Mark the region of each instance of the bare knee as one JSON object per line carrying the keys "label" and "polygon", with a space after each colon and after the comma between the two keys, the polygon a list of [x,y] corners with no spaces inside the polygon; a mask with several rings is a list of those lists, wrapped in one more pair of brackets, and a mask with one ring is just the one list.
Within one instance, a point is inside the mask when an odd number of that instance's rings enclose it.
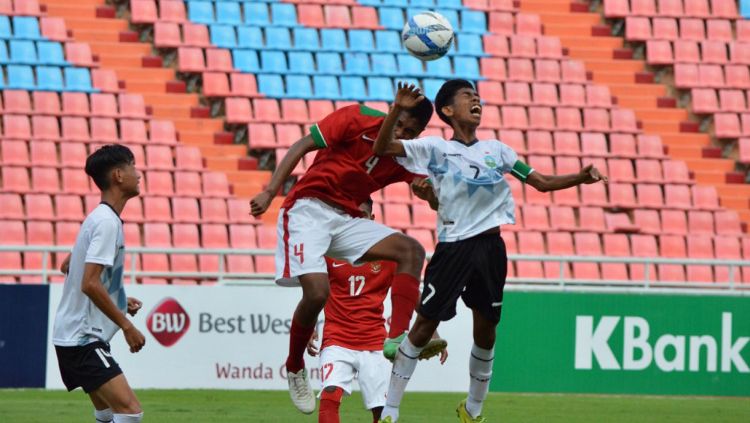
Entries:
{"label": "bare knee", "polygon": [[322,310],[326,303],[329,295],[329,289],[328,285],[321,285],[309,290],[305,290],[303,296],[303,302],[308,306],[315,309]]}
{"label": "bare knee", "polygon": [[409,339],[412,344],[419,347],[426,345],[432,337],[439,324],[439,321],[430,320],[418,315],[416,320],[409,333]]}
{"label": "bare knee", "polygon": [[141,404],[135,396],[116,404],[112,404],[111,406],[113,413],[118,414],[138,414],[142,412]]}

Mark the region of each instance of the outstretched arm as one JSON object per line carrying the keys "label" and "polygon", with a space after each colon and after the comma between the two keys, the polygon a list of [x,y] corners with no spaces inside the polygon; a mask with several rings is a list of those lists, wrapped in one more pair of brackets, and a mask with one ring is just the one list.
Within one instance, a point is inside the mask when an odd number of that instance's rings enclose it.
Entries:
{"label": "outstretched arm", "polygon": [[373,151],[376,156],[390,156],[405,157],[406,153],[400,140],[395,139],[394,132],[399,117],[402,112],[413,108],[423,100],[424,96],[416,86],[399,82],[396,97],[393,104],[382,125],[376,141],[373,145]]}
{"label": "outstretched arm", "polygon": [[439,207],[439,203],[438,199],[435,194],[432,185],[427,178],[416,178],[412,181],[411,186],[412,190],[416,197],[428,202],[431,209],[437,211]]}
{"label": "outstretched arm", "polygon": [[525,182],[541,192],[546,192],[564,189],[583,184],[592,184],[600,181],[607,182],[607,177],[602,175],[592,164],[582,168],[580,172],[576,174],[560,175],[545,175],[535,171],[528,176]]}
{"label": "outstretched arm", "polygon": [[250,201],[251,209],[251,214],[256,217],[261,215],[266,211],[274,197],[277,194],[283,183],[290,175],[293,170],[305,154],[318,148],[310,134],[304,137],[293,144],[276,168],[266,189],[262,192],[258,194]]}

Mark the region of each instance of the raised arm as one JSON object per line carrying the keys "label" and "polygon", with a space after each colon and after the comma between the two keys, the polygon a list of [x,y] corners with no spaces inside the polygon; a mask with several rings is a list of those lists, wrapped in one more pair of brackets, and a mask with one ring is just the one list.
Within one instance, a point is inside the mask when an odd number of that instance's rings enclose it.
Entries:
{"label": "raised arm", "polygon": [[278,192],[284,182],[291,174],[294,169],[305,154],[319,148],[315,143],[312,136],[309,134],[293,144],[276,168],[266,189],[262,192],[258,194],[250,201],[251,209],[251,214],[256,217],[261,215],[266,211],[274,197]]}
{"label": "raised arm", "polygon": [[437,197],[434,192],[432,185],[428,179],[424,178],[415,178],[411,184],[411,188],[416,197],[428,202],[431,209],[437,211],[439,207],[439,201]]}
{"label": "raised arm", "polygon": [[535,171],[528,175],[525,182],[541,192],[546,192],[564,189],[583,184],[592,184],[600,181],[607,182],[607,177],[600,174],[599,170],[592,165],[582,168],[580,172],[576,174],[558,175],[545,175]]}
{"label": "raised arm", "polygon": [[373,151],[376,156],[390,156],[405,157],[406,153],[400,140],[394,138],[394,132],[400,116],[402,112],[412,109],[424,99],[424,96],[419,89],[413,85],[408,85],[399,81],[396,97],[393,104],[382,125],[376,141],[373,145]]}

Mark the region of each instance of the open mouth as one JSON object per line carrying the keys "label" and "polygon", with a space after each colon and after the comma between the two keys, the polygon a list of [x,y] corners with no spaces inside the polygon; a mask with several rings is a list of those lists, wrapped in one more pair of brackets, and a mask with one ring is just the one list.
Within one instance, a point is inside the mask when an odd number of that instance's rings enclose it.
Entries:
{"label": "open mouth", "polygon": [[481,117],[482,107],[481,105],[475,105],[471,107],[470,112],[473,116],[477,117]]}

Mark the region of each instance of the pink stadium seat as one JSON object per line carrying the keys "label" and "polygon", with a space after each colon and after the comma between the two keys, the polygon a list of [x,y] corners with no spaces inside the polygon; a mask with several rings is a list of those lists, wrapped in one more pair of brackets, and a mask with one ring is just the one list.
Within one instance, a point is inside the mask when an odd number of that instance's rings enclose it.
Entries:
{"label": "pink stadium seat", "polygon": [[[631,257],[629,241],[627,236],[623,234],[603,234],[604,255],[612,257]],[[615,281],[624,281],[629,279],[626,263],[601,263],[602,278],[606,280]]]}
{"label": "pink stadium seat", "polygon": [[638,232],[639,228],[632,223],[628,214],[626,213],[615,212],[613,213],[605,213],[604,217],[606,223],[607,231],[612,232],[620,232],[631,233]]}
{"label": "pink stadium seat", "polygon": [[612,107],[612,97],[610,91],[608,87],[604,85],[587,85],[585,89],[586,91],[586,102],[589,107],[599,107],[608,108]]}
{"label": "pink stadium seat", "polygon": [[131,21],[134,23],[150,23],[152,24],[158,20],[157,8],[155,0],[133,0],[131,3]]}
{"label": "pink stadium seat", "polygon": [[750,138],[742,138],[738,140],[738,152],[739,156],[738,161],[744,164],[750,163]]}
{"label": "pink stadium seat", "polygon": [[221,49],[205,49],[206,57],[206,70],[210,71],[225,72],[232,72],[233,70],[231,54],[229,50]]}
{"label": "pink stadium seat", "polygon": [[166,22],[184,22],[186,19],[185,7],[185,3],[180,1],[160,0],[159,3],[160,20]]}
{"label": "pink stadium seat", "polygon": [[47,140],[60,140],[60,131],[57,118],[50,116],[32,116],[32,130],[34,139]]}
{"label": "pink stadium seat", "polygon": [[4,111],[6,113],[11,113],[28,115],[32,114],[31,100],[28,91],[18,90],[3,90]]}
{"label": "pink stadium seat", "polygon": [[[726,78],[726,87],[731,88],[740,88],[745,89],[750,88],[750,72],[747,65],[728,65],[724,67]],[[716,84],[718,88],[722,85]]]}
{"label": "pink stadium seat", "polygon": [[97,64],[94,60],[90,45],[84,42],[67,42],[65,45],[65,56],[67,61],[79,66],[88,67],[97,66]]}
{"label": "pink stadium seat", "polygon": [[556,106],[560,103],[558,100],[557,87],[555,84],[543,83],[533,83],[532,85],[533,103],[537,105],[546,106]]}
{"label": "pink stadium seat", "polygon": [[579,158],[575,157],[559,157],[559,156],[555,158],[555,172],[558,174],[574,174],[580,171],[581,167],[581,163]]}
{"label": "pink stadium seat", "polygon": [[203,94],[207,97],[224,97],[229,96],[231,92],[230,90],[229,81],[225,72],[205,72],[202,74],[203,84]]}
{"label": "pink stadium seat", "polygon": [[55,143],[51,141],[30,141],[30,156],[32,159],[32,166],[46,167],[44,166],[54,167],[58,166],[57,151]]}
{"label": "pink stadium seat", "polygon": [[496,57],[508,57],[510,54],[508,43],[508,37],[505,35],[489,34],[483,35],[483,40],[484,48],[486,53]]}
{"label": "pink stadium seat", "polygon": [[609,121],[609,112],[604,109],[587,109],[589,108],[583,110],[584,126],[587,131],[602,132],[609,132],[610,128]]}
{"label": "pink stadium seat", "polygon": [[637,180],[642,183],[644,182],[651,183],[661,183],[663,180],[661,163],[657,160],[647,159],[640,159],[635,161]]}
{"label": "pink stadium seat", "polygon": [[573,231],[578,229],[578,226],[576,222],[576,218],[572,208],[565,206],[550,206],[549,210],[551,230],[560,231]]}
{"label": "pink stadium seat", "polygon": [[[123,210],[121,218],[127,222],[139,223],[144,221],[143,203],[140,197],[130,198]],[[88,213],[95,208],[99,201],[99,196],[94,195],[90,197],[86,197],[87,206],[86,208]],[[89,204],[89,198],[92,198],[94,204]],[[140,245],[140,241],[139,243],[135,245]]]}
{"label": "pink stadium seat", "polygon": [[28,145],[26,141],[5,140],[0,143],[0,150],[2,153],[2,162],[3,166],[11,165],[26,166],[30,166],[30,159]]}
{"label": "pink stadium seat", "polygon": [[416,202],[412,204],[412,214],[414,223],[414,227],[418,228],[435,230],[436,226],[436,212],[430,208],[428,204],[424,202]]}
{"label": "pink stadium seat", "polygon": [[[676,235],[663,235],[659,237],[660,251],[660,256],[666,258],[683,258],[687,257],[687,253],[685,243],[685,237]],[[660,281],[677,282],[686,280],[683,266],[674,264],[660,264],[658,267],[659,277]]]}
{"label": "pink stadium seat", "polygon": [[648,18],[642,17],[636,17],[628,16],[625,21],[625,39],[632,41],[645,41],[652,38],[650,22]]}
{"label": "pink stadium seat", "polygon": [[172,199],[172,205],[174,221],[180,223],[201,223],[201,217],[198,204],[198,200],[195,198],[176,197]]}
{"label": "pink stadium seat", "polygon": [[722,111],[729,112],[743,112],[748,110],[744,92],[741,90],[720,90],[719,93],[720,107]]}
{"label": "pink stadium seat", "polygon": [[691,233],[698,234],[714,235],[714,216],[712,212],[708,211],[689,210],[688,213],[688,223]]}
{"label": "pink stadium seat", "polygon": [[629,3],[628,0],[607,0],[603,2],[604,15],[608,18],[622,18],[630,15]]}
{"label": "pink stadium seat", "polygon": [[544,36],[536,38],[538,52],[537,57],[546,58],[557,59],[561,59],[563,56],[563,49],[561,43],[560,38],[556,37],[551,37]]}
{"label": "pink stadium seat", "polygon": [[[746,20],[735,20],[736,36],[736,42],[732,44],[738,44],[738,42],[746,41],[750,41],[750,21]],[[732,47],[730,44],[730,48]]]}
{"label": "pink stadium seat", "polygon": [[[581,232],[574,234],[575,248],[576,255],[581,256],[602,256],[601,246],[601,242],[598,234],[592,233],[585,233]],[[601,277],[598,263],[591,263],[573,262],[573,276],[577,279],[600,279]]]}
{"label": "pink stadium seat", "polygon": [[202,222],[211,223],[220,223],[224,224],[229,223],[227,211],[227,203],[225,199],[221,198],[200,198],[200,209],[201,211],[200,216]]}
{"label": "pink stadium seat", "polygon": [[[251,225],[237,224],[231,224],[229,227],[230,247],[236,249],[246,249],[257,248],[255,228]],[[252,256],[245,254],[240,255],[235,255],[227,256],[227,271],[235,273],[255,273],[255,268]]]}
{"label": "pink stadium seat", "polygon": [[[26,245],[26,235],[23,221],[3,221],[3,243],[6,245]],[[0,252],[0,269],[23,269],[22,256],[20,252]]]}
{"label": "pink stadium seat", "polygon": [[631,0],[630,3],[631,8],[630,10],[632,15],[637,16],[653,16],[657,15],[656,9],[655,0]]}
{"label": "pink stadium seat", "polygon": [[700,41],[705,39],[705,32],[704,21],[700,19],[690,18],[682,18],[679,23],[680,29],[680,36],[682,39],[689,40]]}
{"label": "pink stadium seat", "polygon": [[689,171],[685,162],[680,160],[664,160],[662,163],[664,174],[664,178],[665,182],[679,184],[687,184],[692,183]]}
{"label": "pink stadium seat", "polygon": [[639,228],[641,233],[657,235],[663,232],[662,231],[660,217],[658,210],[636,209],[633,215],[633,224]]}
{"label": "pink stadium seat", "polygon": [[665,209],[661,210],[662,234],[677,235],[686,235],[688,232],[688,224],[685,212],[681,210],[673,210]]}
{"label": "pink stadium seat", "polygon": [[[561,81],[561,69],[560,62],[556,60],[539,59],[535,61],[536,82],[540,82],[557,83]],[[565,73],[566,80],[571,79],[576,79],[576,70],[569,69],[566,65],[566,75]],[[561,63],[567,63],[570,61],[564,61]],[[583,70],[584,76],[585,81],[585,70]]]}
{"label": "pink stadium seat", "polygon": [[542,35],[542,26],[540,16],[536,14],[518,13],[515,17],[515,33],[519,35],[524,35],[537,36]]}
{"label": "pink stadium seat", "polygon": [[734,39],[731,23],[732,22],[728,20],[711,19],[706,21],[707,37],[710,41],[711,40],[726,42],[732,42]]}
{"label": "pink stadium seat", "polygon": [[197,147],[187,146],[177,146],[175,149],[175,157],[176,167],[182,170],[190,171],[203,170],[203,159],[200,151]]}
{"label": "pink stadium seat", "polygon": [[40,30],[43,37],[49,40],[62,42],[69,41],[71,37],[70,37],[63,18],[46,16],[42,16],[40,19]]}
{"label": "pink stadium seat", "polygon": [[684,2],[685,15],[700,18],[706,18],[711,17],[711,13],[709,9],[708,0],[692,0]]}
{"label": "pink stadium seat", "polygon": [[291,123],[299,123],[301,124],[310,122],[307,105],[304,100],[296,99],[281,99],[281,108],[283,117],[283,121]]}
{"label": "pink stadium seat", "polygon": [[409,185],[405,183],[398,183],[386,186],[383,191],[385,202],[390,203],[403,203],[407,204],[412,202]]}
{"label": "pink stadium seat", "polygon": [[208,27],[206,25],[198,24],[194,24],[190,22],[185,22],[182,24],[183,40],[183,45],[187,46],[196,47],[208,48],[212,47],[208,31]]}
{"label": "pink stadium seat", "polygon": [[92,69],[91,72],[92,86],[104,92],[120,92],[119,81],[117,80],[117,76],[114,70],[108,69]]}
{"label": "pink stadium seat", "polygon": [[183,45],[179,23],[169,22],[156,22],[154,25],[153,35],[154,39],[154,46],[158,48],[177,48]]}
{"label": "pink stadium seat", "polygon": [[716,210],[720,209],[718,195],[715,187],[707,185],[695,185],[691,187],[694,207],[699,209],[708,210]]}
{"label": "pink stadium seat", "polygon": [[553,155],[552,137],[549,131],[527,131],[527,137],[528,153],[538,155]]}
{"label": "pink stadium seat", "polygon": [[554,166],[552,157],[548,156],[528,156],[528,164],[537,171],[543,174],[554,174]]}
{"label": "pink stadium seat", "polygon": [[617,132],[634,133],[639,132],[637,119],[634,111],[630,109],[612,109],[610,112],[612,132]]}
{"label": "pink stadium seat", "polygon": [[201,188],[201,181],[200,174],[196,172],[189,172],[179,171],[174,173],[175,183],[175,192],[177,195],[189,197],[198,197],[202,196],[204,192]]}
{"label": "pink stadium seat", "polygon": [[183,72],[203,72],[206,68],[202,49],[190,47],[182,47],[178,49],[178,71]]}
{"label": "pink stadium seat", "polygon": [[667,40],[648,40],[646,43],[646,59],[648,64],[655,65],[665,65],[673,63],[675,60],[673,56],[672,47],[671,43]]}
{"label": "pink stadium seat", "polygon": [[557,124],[555,129],[566,131],[573,131],[577,132],[583,129],[580,110],[578,108],[570,107],[560,107],[555,110]]}
{"label": "pink stadium seat", "polygon": [[526,111],[523,107],[509,106],[503,106],[502,109],[502,120],[505,127],[511,129],[515,129],[526,130],[528,126]]}
{"label": "pink stadium seat", "polygon": [[278,101],[274,99],[255,99],[252,101],[255,112],[255,120],[261,122],[276,123],[281,120],[281,113],[279,107]]}
{"label": "pink stadium seat", "polygon": [[[687,254],[689,258],[702,259],[714,259],[714,251],[712,237],[708,235],[691,235],[687,237]],[[687,280],[691,282],[714,282],[712,269],[711,265],[687,265]]]}
{"label": "pink stadium seat", "polygon": [[[146,187],[146,192],[151,195],[166,196],[171,196],[175,194],[174,186],[172,180],[172,176],[170,172],[160,171],[145,171]],[[180,180],[179,176],[181,172],[175,172],[175,178],[178,182],[178,187],[180,184]],[[186,195],[178,190],[177,195]],[[200,186],[198,183],[198,192],[200,192]]]}
{"label": "pink stadium seat", "polygon": [[[544,240],[540,232],[524,232],[518,232],[518,253],[528,255],[541,255],[546,254]],[[517,261],[515,265],[517,276],[521,278],[544,278],[544,274],[541,263],[537,261]]]}
{"label": "pink stadium seat", "polygon": [[661,209],[664,205],[664,199],[663,201],[661,186],[648,184],[637,184],[638,204],[643,207]]}
{"label": "pink stadium seat", "polygon": [[554,144],[554,151],[559,155],[581,156],[581,150],[579,142],[578,134],[574,132],[554,132],[553,136]]}
{"label": "pink stadium seat", "polygon": [[251,148],[273,148],[280,144],[276,141],[276,136],[272,125],[264,123],[252,123],[248,125],[248,143]]}
{"label": "pink stadium seat", "polygon": [[[714,236],[713,241],[716,259],[731,260],[742,260],[741,246],[739,238],[735,236]],[[715,277],[715,281],[719,283],[725,283],[730,282],[730,268],[727,266],[714,266]],[[735,267],[731,278],[736,282],[741,280],[740,269]]]}
{"label": "pink stadium seat", "polygon": [[[528,108],[529,128],[531,129],[554,130],[556,127],[555,120],[552,108],[532,106]],[[562,127],[559,129],[567,129],[569,128]]]}
{"label": "pink stadium seat", "polygon": [[507,60],[508,66],[508,80],[515,81],[522,81],[530,83],[534,81],[534,69],[533,62],[529,59],[515,58],[511,58]]}
{"label": "pink stadium seat", "polygon": [[118,97],[119,112],[122,117],[136,119],[146,119],[148,115],[144,101],[143,96],[139,94],[120,94]]}
{"label": "pink stadium seat", "polygon": [[211,197],[229,197],[229,183],[226,174],[223,172],[204,172],[201,176],[204,195]]}
{"label": "pink stadium seat", "polygon": [[31,16],[37,16],[41,15],[40,5],[38,0],[13,0],[14,10],[14,14],[18,15]]}
{"label": "pink stadium seat", "polygon": [[287,147],[291,147],[292,145],[303,137],[301,126],[296,124],[276,124],[277,140],[280,146]]}
{"label": "pink stadium seat", "polygon": [[672,18],[668,18],[658,17],[653,19],[653,39],[664,40],[676,41],[679,39],[678,32],[677,21]]}
{"label": "pink stadium seat", "polygon": [[[651,258],[660,256],[659,255],[655,236],[650,235],[631,235],[632,256],[636,257]],[[636,281],[643,281],[647,279],[653,281],[658,279],[655,265],[648,265],[648,268],[643,264],[630,264],[629,267],[630,279]],[[648,274],[647,276],[646,273],[648,269]]]}
{"label": "pink stadium seat", "polygon": [[[258,237],[258,247],[266,249],[276,249],[276,228],[272,226],[264,225],[256,227],[256,233]],[[273,256],[256,256],[255,259],[256,271],[260,273],[275,273],[275,264]]]}
{"label": "pink stadium seat", "polygon": [[505,13],[493,12],[489,14],[489,25],[488,27],[489,31],[495,34],[510,35],[514,35],[514,28],[513,15],[510,13]]}
{"label": "pink stadium seat", "polygon": [[153,170],[170,170],[174,169],[174,165],[173,161],[171,148],[167,146],[157,145],[149,145],[145,147],[146,161],[146,168]]}
{"label": "pink stadium seat", "polygon": [[[342,20],[341,11],[337,10],[327,23],[324,19],[323,9],[321,5],[317,4],[300,4],[296,7],[298,8],[299,23],[303,26],[317,28],[332,27],[336,27],[338,26],[330,21]],[[349,14],[347,9],[346,12],[346,20],[349,21]],[[351,27],[351,21],[347,27],[345,28]],[[330,15],[329,11],[326,15]],[[342,6],[335,6],[338,8]]]}
{"label": "pink stadium seat", "polygon": [[230,221],[238,223],[259,223],[249,214],[250,210],[249,202],[245,199],[235,198],[227,198],[227,207]]}
{"label": "pink stadium seat", "polygon": [[369,7],[362,7],[354,6],[351,7],[352,21],[352,26],[355,28],[370,29],[374,30],[380,28],[378,15],[375,8]]}
{"label": "pink stadium seat", "polygon": [[543,230],[541,231],[549,230],[550,226],[546,207],[539,205],[526,205],[522,206],[523,212],[524,228],[528,230]]}
{"label": "pink stadium seat", "polygon": [[50,221],[54,219],[55,215],[53,209],[51,197],[46,194],[27,194],[25,197],[27,218],[31,220],[35,220]]}
{"label": "pink stadium seat", "polygon": [[699,79],[698,66],[694,64],[675,64],[674,69],[674,83],[677,88],[692,88],[700,86]]}
{"label": "pink stadium seat", "polygon": [[[572,235],[568,232],[549,232],[546,234],[547,246],[547,254],[551,255],[566,256],[570,256],[574,255],[573,242]],[[570,278],[571,276],[569,263],[565,262],[543,262],[545,277],[549,279]]]}
{"label": "pink stadium seat", "polygon": [[[177,219],[173,216],[169,198],[165,197],[147,196],[143,198],[143,208],[145,220],[151,222],[164,222],[169,223]],[[196,214],[197,212],[197,204],[196,206]],[[182,212],[186,214],[190,212]]]}
{"label": "pink stadium seat", "polygon": [[659,0],[658,9],[658,15],[665,16],[676,17],[680,17],[684,15],[682,0]]}
{"label": "pink stadium seat", "polygon": [[664,202],[666,207],[680,209],[689,209],[692,207],[689,187],[685,185],[666,184],[664,187]]}
{"label": "pink stadium seat", "polygon": [[[175,247],[180,248],[199,248],[200,244],[197,226],[192,224],[172,224],[173,234],[173,242]],[[177,272],[195,272],[198,270],[196,256],[193,254],[170,254],[170,266],[172,271]]]}
{"label": "pink stadium seat", "polygon": [[[222,224],[203,224],[201,227],[201,244],[203,248],[221,248],[226,249],[228,246],[228,238],[226,225]],[[200,272],[218,272],[220,267],[219,255],[198,255]],[[226,264],[222,263],[221,268],[226,269]]]}
{"label": "pink stadium seat", "polygon": [[176,144],[177,140],[177,133],[173,121],[169,120],[161,120],[153,119],[149,121],[149,136],[151,143],[168,144]]}
{"label": "pink stadium seat", "polygon": [[715,41],[710,40],[701,42],[702,60],[703,63],[707,63],[724,64],[728,63],[728,60],[726,44],[722,41]]}
{"label": "pink stadium seat", "polygon": [[[32,188],[35,192],[52,194],[60,192],[59,177],[57,170],[52,168],[43,168],[31,167],[32,183]],[[66,190],[70,187],[66,186]]]}
{"label": "pink stadium seat", "polygon": [[697,114],[712,114],[719,111],[719,106],[718,99],[716,95],[716,90],[708,88],[694,88],[691,91],[692,107],[693,112]]}
{"label": "pink stadium seat", "polygon": [[[610,155],[607,149],[607,141],[604,134],[599,133],[583,132],[581,135],[581,148],[583,155],[591,157],[606,157]],[[606,169],[602,168],[600,170],[606,173]],[[612,140],[616,134],[610,136]],[[613,146],[615,143],[613,140],[612,142]]]}
{"label": "pink stadium seat", "polygon": [[328,27],[337,28],[342,28],[347,29],[352,27],[351,16],[350,17],[349,7],[341,5],[324,5],[325,21]]}
{"label": "pink stadium seat", "polygon": [[520,105],[527,106],[531,104],[531,95],[528,83],[522,82],[507,82],[504,89],[505,93],[505,104],[512,105]]}
{"label": "pink stadium seat", "polygon": [[608,174],[611,181],[616,182],[627,182],[632,183],[636,181],[634,174],[633,165],[632,161],[625,159],[608,159]]}
{"label": "pink stadium seat", "polygon": [[434,251],[435,243],[433,236],[432,231],[427,230],[423,229],[407,229],[406,234],[417,240],[427,251]]}
{"label": "pink stadium seat", "polygon": [[259,95],[257,87],[257,82],[254,75],[243,73],[231,73],[230,78],[231,92],[233,96],[252,97],[258,97]]}
{"label": "pink stadium seat", "polygon": [[720,18],[734,19],[738,18],[737,6],[736,2],[732,1],[722,0],[711,0],[711,4],[712,16]]}
{"label": "pink stadium seat", "polygon": [[412,226],[410,213],[408,205],[404,204],[386,204],[384,207],[384,223],[389,226],[400,229],[406,229]]}
{"label": "pink stadium seat", "polygon": [[610,206],[607,195],[607,192],[603,184],[588,184],[579,186],[580,192],[580,198],[581,204],[584,204],[592,206],[605,207]]}
{"label": "pink stadium seat", "polygon": [[521,154],[526,154],[526,147],[523,132],[516,130],[507,130],[501,129],[498,135],[500,140],[505,144],[512,148],[516,153]]}
{"label": "pink stadium seat", "polygon": [[564,190],[560,190],[552,192],[553,203],[562,206],[579,206],[580,204],[579,196],[577,187],[573,187]]}
{"label": "pink stadium seat", "polygon": [[641,157],[656,158],[665,158],[664,148],[662,144],[661,139],[658,135],[646,135],[642,134],[637,136],[638,152]]}
{"label": "pink stadium seat", "polygon": [[[700,86],[719,88],[725,86],[724,79],[724,73],[721,66],[708,64],[702,64],[698,66],[699,80]],[[726,84],[727,86],[731,87],[734,85]]]}
{"label": "pink stadium seat", "polygon": [[[85,119],[80,119],[76,121],[71,120],[79,118],[70,118],[71,127],[70,132],[77,140],[84,142],[94,138],[97,142],[110,143],[115,143],[120,141],[117,130],[116,120],[109,118],[90,118],[91,131],[90,139],[88,133],[88,127],[85,126]],[[64,137],[68,139],[68,135],[65,135],[65,118],[63,118],[63,127]]]}
{"label": "pink stadium seat", "polygon": [[606,232],[605,222],[605,218],[603,209],[598,207],[591,207],[587,206],[579,208],[579,226],[580,230],[591,232]]}
{"label": "pink stadium seat", "polygon": [[716,233],[719,235],[740,235],[743,233],[739,217],[736,211],[732,210],[715,211],[715,219]]}
{"label": "pink stadium seat", "polygon": [[502,125],[501,121],[500,112],[499,108],[497,106],[485,105],[484,104],[482,112],[482,126],[492,129],[500,129]]}
{"label": "pink stadium seat", "polygon": [[714,115],[714,133],[717,138],[739,138],[742,134],[742,130],[740,123],[739,116],[734,113],[718,113]]}
{"label": "pink stadium seat", "polygon": [[510,36],[511,56],[515,57],[532,58],[537,57],[536,46],[536,42],[534,37],[517,35]]}
{"label": "pink stadium seat", "polygon": [[[550,192],[542,192],[537,190],[530,186],[526,185],[524,186],[525,196],[525,203],[527,204],[540,205],[547,206],[551,204],[552,197]],[[552,172],[546,172],[537,169],[540,173],[544,173],[548,174]],[[549,166],[552,166],[550,157],[542,157],[545,159],[550,159],[550,163]]]}
{"label": "pink stadium seat", "polygon": [[[165,223],[146,223],[143,225],[144,235],[144,246],[149,247],[172,247],[172,240],[169,225]],[[167,255],[160,253],[148,253],[142,255],[142,265],[144,271],[154,271],[165,272],[170,270]]]}
{"label": "pink stadium seat", "polygon": [[0,193],[0,220],[5,221],[9,220],[24,219],[25,217],[24,208],[21,195],[17,194],[4,193]]}
{"label": "pink stadium seat", "polygon": [[148,142],[148,136],[145,121],[136,119],[120,119],[120,139],[126,143],[131,143],[144,144]]}
{"label": "pink stadium seat", "polygon": [[[28,245],[54,245],[54,232],[52,222],[42,222],[28,221],[26,224],[26,241]],[[45,267],[49,269],[54,268],[54,261],[52,255],[48,255],[46,266],[43,266],[43,253],[39,252],[27,252],[23,254],[24,256],[24,269],[37,270]],[[39,277],[33,277],[36,279]]]}
{"label": "pink stadium seat", "polygon": [[501,83],[496,81],[478,81],[477,86],[478,92],[480,96],[487,104],[494,105],[499,105],[505,103],[504,98],[503,87]]}
{"label": "pink stadium seat", "polygon": [[[91,110],[89,104],[89,98],[86,93],[68,92],[62,92],[62,114],[68,116],[87,117],[91,115]],[[42,106],[51,112],[46,114],[60,115],[60,109],[59,99],[56,93],[38,92],[34,92],[35,106],[38,110],[41,102],[47,106]],[[93,93],[91,99],[94,109],[97,115],[103,116],[107,105],[98,101],[101,97],[112,96],[112,94]],[[117,116],[116,107],[112,116]]]}

